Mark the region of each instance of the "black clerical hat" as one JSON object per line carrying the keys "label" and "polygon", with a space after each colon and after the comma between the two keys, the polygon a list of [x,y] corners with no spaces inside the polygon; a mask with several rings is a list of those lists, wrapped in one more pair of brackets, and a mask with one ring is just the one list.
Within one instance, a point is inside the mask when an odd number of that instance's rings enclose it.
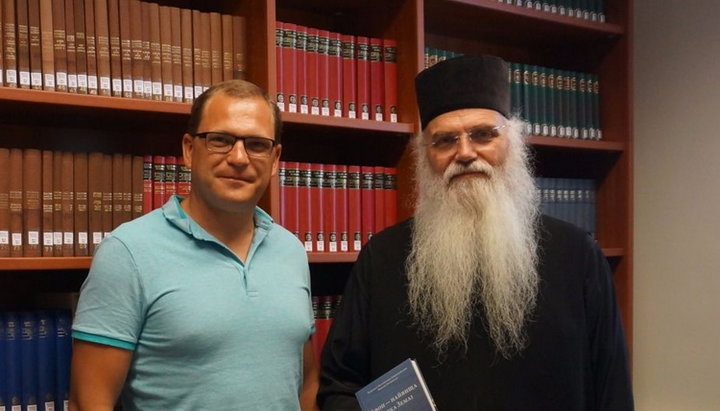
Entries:
{"label": "black clerical hat", "polygon": [[415,78],[416,92],[422,127],[424,129],[431,120],[441,114],[458,109],[471,108],[483,108],[495,110],[507,117],[510,111],[509,68],[508,64],[499,57],[487,55],[479,56],[462,56],[442,61],[419,73]]}

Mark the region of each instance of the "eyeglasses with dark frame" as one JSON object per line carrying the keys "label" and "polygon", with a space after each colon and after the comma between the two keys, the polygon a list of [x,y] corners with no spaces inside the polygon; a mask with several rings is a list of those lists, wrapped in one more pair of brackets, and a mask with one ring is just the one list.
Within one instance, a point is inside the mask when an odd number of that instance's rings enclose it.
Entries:
{"label": "eyeglasses with dark frame", "polygon": [[243,142],[243,146],[245,151],[249,157],[260,158],[268,158],[271,154],[275,145],[277,144],[275,140],[263,137],[253,136],[236,136],[226,133],[210,131],[194,134],[193,137],[201,138],[205,140],[205,144],[208,151],[213,153],[226,154],[230,152],[239,139]]}
{"label": "eyeglasses with dark frame", "polygon": [[459,134],[455,133],[439,133],[433,136],[431,142],[424,144],[441,153],[448,153],[457,149],[461,137],[465,135],[470,143],[474,145],[483,145],[500,136],[500,130],[508,126],[506,124],[496,126],[479,126],[473,127]]}

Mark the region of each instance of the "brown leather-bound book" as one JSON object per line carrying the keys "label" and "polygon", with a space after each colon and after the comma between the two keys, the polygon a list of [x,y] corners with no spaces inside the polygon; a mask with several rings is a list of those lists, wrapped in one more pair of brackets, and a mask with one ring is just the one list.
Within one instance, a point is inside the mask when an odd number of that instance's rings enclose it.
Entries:
{"label": "brown leather-bound book", "polygon": [[154,3],[145,3],[149,5],[149,12],[150,41],[151,63],[152,95],[152,100],[163,100],[163,80],[162,57],[161,35],[160,20],[160,9],[158,4]]}
{"label": "brown leather-bound book", "polygon": [[110,71],[112,96],[123,96],[123,91],[122,82],[123,74],[121,59],[121,43],[120,20],[120,0],[107,0],[107,14],[110,54]]}
{"label": "brown leather-bound book", "polygon": [[183,98],[183,102],[192,102],[193,98],[193,43],[192,32],[193,28],[192,23],[192,11],[189,9],[180,9],[181,17],[181,46],[182,68],[182,76]]}
{"label": "brown leather-bound book", "polygon": [[43,62],[40,25],[40,0],[27,0],[28,14],[28,35],[30,58],[30,81],[32,89],[43,89]]}
{"label": "brown leather-bound book", "polygon": [[56,91],[68,91],[67,68],[66,33],[65,27],[66,27],[65,21],[66,17],[65,10],[65,0],[51,0],[52,7],[52,11],[51,15],[53,27],[51,33],[54,64],[55,74],[54,72],[55,84]]}
{"label": "brown leather-bound book", "polygon": [[9,158],[9,165],[8,169],[9,179],[8,191],[10,220],[9,223],[10,257],[19,257],[23,256],[23,241],[24,237],[23,232],[23,150],[14,148],[16,149],[10,149]]}
{"label": "brown leather-bound book", "polygon": [[222,21],[220,13],[216,12],[209,12],[210,23],[209,27],[210,37],[210,53],[211,75],[211,85],[215,84],[223,80],[222,61]]}
{"label": "brown leather-bound book", "polygon": [[54,46],[53,0],[40,0],[40,36],[41,50],[42,72],[42,89],[53,91],[56,90]]}
{"label": "brown leather-bound book", "polygon": [[204,90],[202,62],[201,56],[202,52],[202,23],[201,12],[197,10],[192,10],[192,31],[193,53],[193,95],[196,99]]}
{"label": "brown leather-bound book", "polygon": [[246,41],[247,37],[246,32],[246,19],[242,16],[232,16],[233,58],[233,79],[245,79],[246,75]]}
{"label": "brown leather-bound book", "polygon": [[103,237],[102,216],[103,208],[102,193],[102,180],[103,154],[98,152],[92,152],[88,154],[88,208],[89,254],[92,256]]}
{"label": "brown leather-bound book", "polygon": [[24,149],[22,162],[23,170],[23,230],[24,234],[23,243],[23,256],[28,257],[37,257],[42,256],[42,250],[40,238],[42,227],[42,204],[41,200],[42,184],[42,155],[40,150],[36,149]]}
{"label": "brown leather-bound book", "polygon": [[111,180],[112,184],[112,225],[113,229],[117,227],[124,222],[123,217],[123,153],[112,153],[112,176]]}
{"label": "brown leather-bound book", "polygon": [[171,12],[169,6],[160,6],[159,10],[160,46],[162,82],[163,92],[163,101],[173,101],[173,76],[172,53],[172,31]]}
{"label": "brown leather-bound book", "polygon": [[113,166],[113,156],[109,154],[103,154],[101,174],[102,204],[102,224],[103,238],[110,234],[113,229],[113,194],[112,190]]}
{"label": "brown leather-bound book", "polygon": [[173,85],[173,101],[178,102],[183,102],[183,91],[182,82],[183,78],[182,67],[182,33],[180,9],[176,7],[170,7],[171,51]]}
{"label": "brown leather-bound book", "polygon": [[132,83],[132,96],[136,98],[144,98],[144,72],[142,26],[142,7],[139,0],[130,0],[129,11],[130,38],[131,56],[131,64],[132,68],[130,76]]}
{"label": "brown leather-bound book", "polygon": [[74,255],[75,232],[74,221],[74,161],[72,152],[62,152],[61,163],[61,217],[62,245],[62,256],[66,257]]}
{"label": "brown leather-bound book", "polygon": [[0,148],[0,170],[4,170],[0,174],[0,257],[10,257],[10,221],[9,198],[9,172],[10,162],[9,160],[10,150],[6,148]]}
{"label": "brown leather-bound book", "polygon": [[95,15],[94,0],[84,0],[85,18],[85,45],[87,69],[87,86],[88,94],[97,95],[99,91],[98,88],[98,76],[97,53],[97,42],[95,22]]}
{"label": "brown leather-bound book", "polygon": [[150,4],[145,2],[140,2],[142,17],[142,48],[143,70],[143,97],[146,99],[152,99],[153,92],[152,91],[152,71],[151,58],[150,35]]}
{"label": "brown leather-bound book", "polygon": [[54,220],[53,180],[53,161],[54,153],[50,150],[42,150],[42,181],[41,185],[42,213],[42,256],[54,256],[53,240]]}
{"label": "brown leather-bound book", "polygon": [[121,61],[122,67],[122,96],[129,98],[133,96],[132,71],[132,51],[131,47],[130,20],[130,5],[128,0],[121,0],[119,4],[120,8],[119,20],[120,34]]}
{"label": "brown leather-bound book", "polygon": [[112,94],[112,81],[115,77],[115,75],[120,76],[120,72],[113,72],[111,65],[110,37],[107,0],[94,0],[93,9],[94,17],[97,77],[99,82],[98,87],[98,94],[108,96]]}
{"label": "brown leather-bound book", "polygon": [[221,14],[222,46],[222,53],[221,57],[222,69],[222,75],[223,81],[233,79],[233,39],[232,20],[232,16],[228,14]]}
{"label": "brown leather-bound book", "polygon": [[123,154],[122,161],[122,221],[125,222],[132,220],[132,155],[128,154]]}
{"label": "brown leather-bound book", "polygon": [[16,57],[17,61],[19,80],[19,87],[24,88],[31,88],[31,77],[29,39],[28,0],[16,0],[16,19],[17,29],[16,33],[17,51]]}
{"label": "brown leather-bound book", "polygon": [[143,156],[132,156],[131,188],[132,192],[132,211],[131,218],[134,219],[143,215],[144,185],[144,160]]}
{"label": "brown leather-bound book", "polygon": [[202,77],[203,91],[210,87],[212,84],[211,51],[211,45],[210,14],[204,11],[200,16],[200,22],[201,55]]}
{"label": "brown leather-bound book", "polygon": [[75,29],[76,68],[77,80],[77,92],[80,94],[88,94],[87,62],[86,42],[85,21],[85,9],[84,0],[73,0],[74,23]]}
{"label": "brown leather-bound book", "polygon": [[18,87],[17,50],[16,23],[15,9],[15,5],[14,1],[3,1],[1,6],[2,8],[3,29],[3,41],[0,48],[3,55],[3,61],[5,69],[5,75],[4,84],[8,87]]}
{"label": "brown leather-bound book", "polygon": [[60,151],[53,151],[53,158],[53,213],[53,256],[62,256],[63,246],[63,238],[62,223],[63,219],[62,204],[62,157],[63,153]]}
{"label": "brown leather-bound book", "polygon": [[67,91],[73,93],[77,93],[78,83],[76,58],[75,21],[73,0],[64,0],[65,10],[65,51],[67,74]]}
{"label": "brown leather-bound book", "polygon": [[74,217],[75,245],[75,256],[85,256],[89,255],[88,222],[88,155],[84,152],[74,153]]}

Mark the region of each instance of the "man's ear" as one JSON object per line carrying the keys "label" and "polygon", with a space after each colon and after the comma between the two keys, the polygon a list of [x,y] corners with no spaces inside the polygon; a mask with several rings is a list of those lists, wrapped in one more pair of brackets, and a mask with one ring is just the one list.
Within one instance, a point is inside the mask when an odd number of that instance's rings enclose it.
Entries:
{"label": "man's ear", "polygon": [[274,147],[272,170],[271,176],[275,176],[277,174],[279,167],[279,159],[281,155],[282,150],[282,146],[283,145],[279,144]]}
{"label": "man's ear", "polygon": [[192,168],[192,161],[193,143],[194,137],[187,133],[183,134],[182,144],[183,158],[185,166],[188,168]]}

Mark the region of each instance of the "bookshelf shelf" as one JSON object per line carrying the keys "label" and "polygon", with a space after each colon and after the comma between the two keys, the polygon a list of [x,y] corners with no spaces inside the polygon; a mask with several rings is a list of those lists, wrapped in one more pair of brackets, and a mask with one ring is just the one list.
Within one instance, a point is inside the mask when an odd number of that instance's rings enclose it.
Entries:
{"label": "bookshelf shelf", "polygon": [[0,258],[0,271],[46,270],[58,270],[81,269],[89,269],[91,262],[91,257],[16,257],[14,258]]}
{"label": "bookshelf shelf", "polygon": [[500,3],[494,0],[425,0],[425,27],[427,31],[456,37],[471,38],[503,42],[507,44],[539,46],[581,44],[606,42],[624,34],[625,30],[623,26],[610,22],[601,23]]}
{"label": "bookshelf shelf", "polygon": [[357,252],[339,252],[335,253],[323,252],[312,252],[308,253],[309,263],[350,263],[354,262],[357,258],[358,254]]}
{"label": "bookshelf shelf", "polygon": [[626,142],[608,141],[593,141],[583,140],[565,139],[552,137],[538,136],[529,136],[529,143],[537,147],[552,147],[567,148],[614,152],[624,152],[626,147]]}
{"label": "bookshelf shelf", "polygon": [[625,250],[622,248],[603,248],[602,250],[605,256],[611,258],[616,258],[623,257],[625,254]]}
{"label": "bookshelf shelf", "polygon": [[407,134],[415,132],[415,125],[411,123],[396,123],[335,117],[311,115],[295,113],[291,113],[283,112],[282,117],[286,127],[301,126],[316,127],[345,128],[360,131],[393,133],[400,134]]}

